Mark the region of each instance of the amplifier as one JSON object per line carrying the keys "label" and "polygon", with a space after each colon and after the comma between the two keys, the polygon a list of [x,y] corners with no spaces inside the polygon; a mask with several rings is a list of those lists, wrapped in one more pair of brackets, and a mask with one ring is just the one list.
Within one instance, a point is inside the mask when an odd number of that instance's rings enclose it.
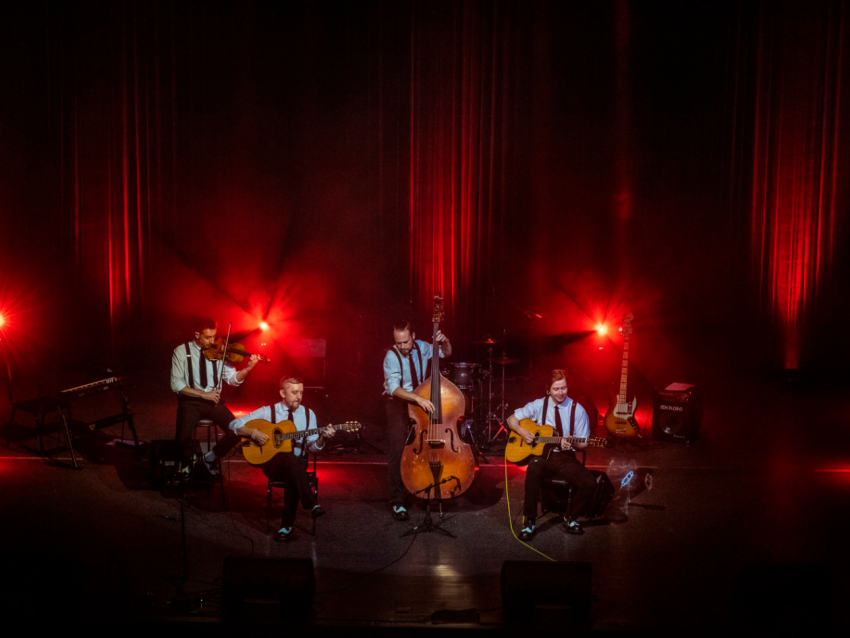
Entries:
{"label": "amplifier", "polygon": [[702,417],[702,399],[701,392],[693,385],[682,383],[674,383],[662,390],[656,391],[653,412],[653,439],[690,443],[696,440],[698,436]]}

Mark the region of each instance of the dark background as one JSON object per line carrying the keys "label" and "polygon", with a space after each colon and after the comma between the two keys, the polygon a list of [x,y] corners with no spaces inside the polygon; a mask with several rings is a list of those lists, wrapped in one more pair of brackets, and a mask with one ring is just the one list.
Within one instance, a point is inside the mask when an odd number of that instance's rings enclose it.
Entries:
{"label": "dark background", "polygon": [[[60,387],[102,378],[106,369],[167,377],[170,351],[191,336],[191,317],[209,313],[276,360],[249,390],[266,397],[276,378],[293,367],[287,347],[298,338],[327,338],[329,382],[337,401],[349,404],[380,394],[382,349],[390,345],[392,320],[410,317],[420,337],[430,340],[431,297],[438,291],[446,298],[445,332],[453,338],[457,361],[483,362],[486,352],[476,339],[504,339],[506,355],[523,359],[509,374],[532,384],[536,372],[563,365],[597,398],[618,373],[621,341],[615,332],[623,313],[634,312],[633,383],[639,396],[673,381],[708,383],[716,375],[809,373],[821,380],[842,378],[841,360],[849,354],[845,333],[850,147],[848,113],[848,7],[846,2],[620,2],[46,2],[17,4],[5,15],[0,40],[0,306],[4,315],[3,340],[13,367],[53,375]],[[604,338],[591,333],[601,321],[610,329]],[[255,330],[263,318],[272,326],[264,335]]]}

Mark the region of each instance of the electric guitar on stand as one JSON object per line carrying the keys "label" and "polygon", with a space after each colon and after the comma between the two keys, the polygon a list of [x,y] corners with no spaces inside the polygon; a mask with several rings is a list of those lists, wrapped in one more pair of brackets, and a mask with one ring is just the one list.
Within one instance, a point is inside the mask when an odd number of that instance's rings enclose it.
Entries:
{"label": "electric guitar on stand", "polygon": [[629,338],[632,332],[631,322],[635,317],[630,313],[623,316],[623,324],[620,330],[624,337],[623,348],[623,355],[620,378],[619,393],[612,392],[609,404],[609,408],[604,420],[604,424],[608,432],[614,436],[627,438],[639,436],[639,426],[634,416],[636,411],[637,403],[636,396],[630,404],[627,399],[627,388],[629,345]]}

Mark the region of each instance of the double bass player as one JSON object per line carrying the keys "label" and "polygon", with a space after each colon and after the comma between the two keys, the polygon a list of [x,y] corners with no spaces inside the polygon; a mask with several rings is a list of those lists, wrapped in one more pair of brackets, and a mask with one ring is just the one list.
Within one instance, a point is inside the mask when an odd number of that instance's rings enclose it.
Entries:
{"label": "double bass player", "polygon": [[[436,408],[430,400],[413,393],[427,375],[427,367],[433,355],[433,345],[417,339],[408,320],[393,324],[393,347],[387,350],[383,363],[384,381],[384,393],[386,397],[387,436],[389,448],[388,471],[389,502],[394,520],[404,521],[409,518],[405,503],[405,488],[401,475],[401,460],[411,423],[408,410],[409,404],[415,404],[430,415]],[[435,339],[440,357],[450,356],[453,349],[448,338],[438,329]]]}

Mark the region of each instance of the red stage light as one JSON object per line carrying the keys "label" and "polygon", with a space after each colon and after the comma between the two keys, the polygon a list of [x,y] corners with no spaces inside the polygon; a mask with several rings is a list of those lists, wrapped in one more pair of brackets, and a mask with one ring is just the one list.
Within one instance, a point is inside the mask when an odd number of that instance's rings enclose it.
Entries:
{"label": "red stage light", "polygon": [[261,321],[259,325],[259,326],[262,331],[266,331],[269,327],[268,323],[265,321]]}
{"label": "red stage light", "polygon": [[2,314],[0,314],[0,328],[2,328],[5,323],[5,320]]}
{"label": "red stage light", "polygon": [[607,327],[603,324],[597,324],[596,328],[596,332],[601,336],[607,333]]}

